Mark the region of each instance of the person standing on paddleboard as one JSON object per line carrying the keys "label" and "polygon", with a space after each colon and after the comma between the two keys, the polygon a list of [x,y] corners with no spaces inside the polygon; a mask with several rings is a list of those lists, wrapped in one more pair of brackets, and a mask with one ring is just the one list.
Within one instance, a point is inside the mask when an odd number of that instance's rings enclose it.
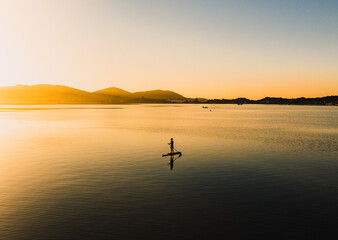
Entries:
{"label": "person standing on paddleboard", "polygon": [[170,143],[167,144],[171,146],[170,147],[171,153],[174,153],[174,143],[173,138],[171,138]]}

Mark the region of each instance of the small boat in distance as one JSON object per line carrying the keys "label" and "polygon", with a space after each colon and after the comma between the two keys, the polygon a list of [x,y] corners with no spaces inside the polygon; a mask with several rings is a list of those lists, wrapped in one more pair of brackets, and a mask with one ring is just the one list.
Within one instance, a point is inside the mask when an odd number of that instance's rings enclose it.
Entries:
{"label": "small boat in distance", "polygon": [[209,108],[206,106],[202,106],[202,108]]}

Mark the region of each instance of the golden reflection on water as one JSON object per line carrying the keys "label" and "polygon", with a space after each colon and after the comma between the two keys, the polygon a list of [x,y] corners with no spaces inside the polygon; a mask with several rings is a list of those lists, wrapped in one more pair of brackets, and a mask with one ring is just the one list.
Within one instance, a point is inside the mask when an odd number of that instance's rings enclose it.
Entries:
{"label": "golden reflection on water", "polygon": [[[106,107],[98,105],[98,109],[77,109],[73,106],[63,109],[51,106],[42,111],[29,111],[35,107],[27,107],[25,111],[0,112],[0,224],[0,239],[2,232],[13,238],[14,232],[27,231],[36,220],[45,218],[52,209],[59,209],[60,218],[54,217],[56,222],[67,216],[66,211],[73,211],[67,204],[76,204],[79,200],[85,209],[93,207],[92,202],[97,199],[107,202],[107,210],[113,207],[108,203],[113,203],[123,209],[123,202],[132,202],[140,212],[145,202],[165,201],[171,196],[197,193],[188,191],[191,185],[186,185],[187,181],[199,182],[199,191],[205,195],[212,188],[235,185],[234,189],[242,189],[238,184],[259,181],[260,176],[271,176],[267,182],[256,184],[270,191],[277,188],[283,188],[289,181],[294,185],[323,189],[332,179],[333,175],[327,172],[325,177],[312,166],[315,162],[313,158],[317,156],[334,169],[331,163],[337,152],[337,112],[336,108],[303,107],[296,111],[291,107],[277,106],[249,106],[242,108],[230,105],[219,105],[211,106],[213,112],[205,111],[198,105],[132,105],[117,109],[101,109]],[[175,147],[183,152],[183,156],[175,164],[173,171],[169,171],[167,159],[163,159],[161,155],[169,150],[167,143],[172,136],[175,140]],[[226,184],[209,186],[208,181],[222,182],[224,177],[228,179]],[[260,175],[256,178],[248,178],[250,171]],[[332,196],[331,188],[326,187],[326,193],[328,197]],[[230,198],[236,195],[235,190],[226,194]],[[309,165],[301,165],[307,158]],[[181,192],[176,192],[182,187],[187,188]]]}

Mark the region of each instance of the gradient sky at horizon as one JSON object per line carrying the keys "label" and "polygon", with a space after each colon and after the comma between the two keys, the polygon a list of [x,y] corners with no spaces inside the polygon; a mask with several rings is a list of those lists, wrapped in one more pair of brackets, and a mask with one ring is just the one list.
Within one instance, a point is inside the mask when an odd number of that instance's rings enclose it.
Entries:
{"label": "gradient sky at horizon", "polygon": [[168,1],[156,0],[125,0],[121,1],[85,0],[0,0],[0,86],[23,84],[35,84],[44,83],[65,85],[91,91],[114,86],[130,91],[157,89],[173,90],[188,97],[231,98],[238,97],[259,98],[267,96],[298,97],[316,97],[337,94],[338,86],[338,1],[286,0],[281,1],[263,0],[252,1],[246,0],[227,1],[215,0],[172,0]]}

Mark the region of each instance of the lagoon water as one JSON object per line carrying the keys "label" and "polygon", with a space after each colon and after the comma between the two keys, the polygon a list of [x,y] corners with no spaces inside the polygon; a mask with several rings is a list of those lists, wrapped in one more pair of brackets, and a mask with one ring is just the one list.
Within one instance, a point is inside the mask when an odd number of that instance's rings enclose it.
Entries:
{"label": "lagoon water", "polygon": [[[313,239],[337,239],[338,207],[338,107],[314,106],[232,105],[208,105],[209,109],[203,109],[201,105],[150,105],[69,105],[39,106],[0,106],[0,239],[192,239],[197,238],[212,239],[218,237],[233,239],[297,239],[301,236]],[[168,141],[173,136],[176,148],[184,154],[175,161],[171,171],[170,159],[160,156],[169,151]]]}

